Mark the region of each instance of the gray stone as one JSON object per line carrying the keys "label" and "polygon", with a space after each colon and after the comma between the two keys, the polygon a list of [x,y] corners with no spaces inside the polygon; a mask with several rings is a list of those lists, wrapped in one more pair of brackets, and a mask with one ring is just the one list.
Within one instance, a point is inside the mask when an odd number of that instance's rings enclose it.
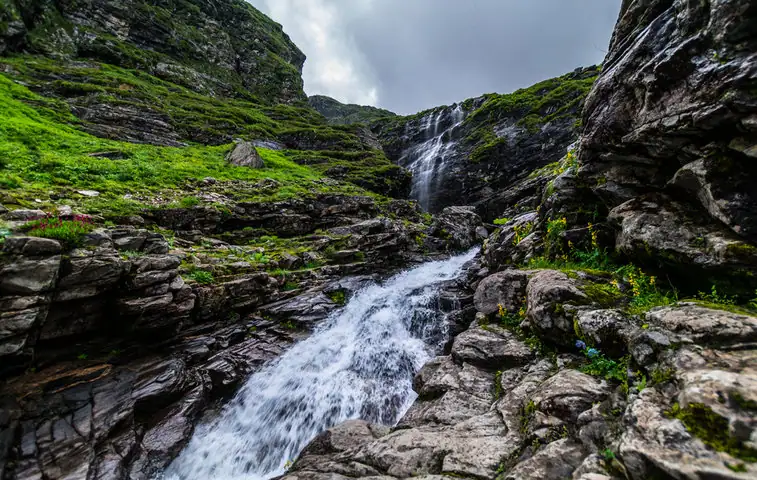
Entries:
{"label": "gray stone", "polygon": [[481,368],[493,370],[500,370],[528,363],[533,355],[531,349],[516,337],[512,332],[490,325],[485,328],[475,327],[464,332],[455,338],[452,348],[452,357],[459,363],[470,363]]}
{"label": "gray stone", "polygon": [[12,221],[28,221],[40,219],[45,217],[45,213],[41,210],[29,209],[18,209],[7,212],[4,216],[4,219]]}
{"label": "gray stone", "polygon": [[528,275],[524,272],[520,270],[507,270],[489,276],[480,282],[476,290],[474,298],[474,303],[476,310],[484,314],[489,315],[498,313],[500,304],[508,313],[515,314],[525,305],[526,287],[528,283]]}
{"label": "gray stone", "polygon": [[679,341],[699,344],[712,345],[753,342],[757,339],[757,317],[710,308],[691,303],[680,303],[675,306],[658,308],[647,313],[646,318],[648,323],[675,334]]}
{"label": "gray stone", "polygon": [[226,155],[226,161],[232,165],[258,169],[263,168],[265,165],[263,160],[252,143],[243,141],[237,143],[233,149]]}
{"label": "gray stone", "polygon": [[565,345],[572,345],[576,339],[572,320],[565,309],[564,305],[582,305],[590,303],[589,299],[580,288],[580,281],[569,278],[565,273],[550,270],[536,272],[531,278],[527,288],[527,317],[532,328],[541,335],[546,336],[549,341]]}

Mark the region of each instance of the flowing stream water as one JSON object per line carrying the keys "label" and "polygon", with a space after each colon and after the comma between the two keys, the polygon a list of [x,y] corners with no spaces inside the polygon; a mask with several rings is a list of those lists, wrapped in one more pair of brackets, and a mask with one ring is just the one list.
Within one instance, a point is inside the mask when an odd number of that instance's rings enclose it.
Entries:
{"label": "flowing stream water", "polygon": [[168,480],[263,480],[282,474],[288,461],[294,460],[300,452],[317,434],[348,419],[361,419],[393,426],[417,398],[411,386],[414,375],[446,341],[447,333],[443,314],[435,307],[440,283],[459,277],[465,263],[473,258],[477,248],[466,253],[443,261],[430,262],[395,276],[383,283],[369,286],[356,293],[343,309],[335,313],[310,337],[294,346],[274,362],[250,377],[234,398],[213,421],[199,426],[189,444],[163,475]]}
{"label": "flowing stream water", "polygon": [[[429,114],[423,118],[420,128],[423,133],[424,142],[410,148],[403,154],[398,163],[409,169],[413,175],[413,183],[411,193],[411,197],[417,200],[424,209],[428,210],[430,206],[430,195],[436,179],[444,170],[448,156],[455,144],[446,134],[461,125],[466,117],[461,105],[455,105],[450,112],[446,108]],[[411,128],[409,123],[407,128]]]}

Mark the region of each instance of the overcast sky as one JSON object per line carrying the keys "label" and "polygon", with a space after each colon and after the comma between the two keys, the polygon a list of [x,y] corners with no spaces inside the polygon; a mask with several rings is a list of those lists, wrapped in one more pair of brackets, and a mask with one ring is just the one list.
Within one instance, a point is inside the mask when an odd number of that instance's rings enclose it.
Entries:
{"label": "overcast sky", "polygon": [[343,102],[375,105],[404,115],[440,105],[450,104],[489,92],[505,93],[570,71],[578,67],[600,63],[604,57],[622,0],[248,0],[283,26],[285,31],[308,57],[304,69],[306,93],[328,95]]}

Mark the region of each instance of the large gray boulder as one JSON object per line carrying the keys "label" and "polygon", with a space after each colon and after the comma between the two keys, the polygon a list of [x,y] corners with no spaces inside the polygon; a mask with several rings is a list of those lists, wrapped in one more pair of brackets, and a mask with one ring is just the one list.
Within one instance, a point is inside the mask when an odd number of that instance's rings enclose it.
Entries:
{"label": "large gray boulder", "polygon": [[255,169],[259,169],[265,166],[264,161],[253,144],[249,142],[240,141],[235,146],[226,156],[226,161],[232,165],[237,166],[247,167]]}
{"label": "large gray boulder", "polygon": [[476,310],[486,315],[498,313],[500,304],[508,313],[517,313],[525,302],[526,287],[528,283],[528,275],[524,272],[520,270],[511,269],[488,276],[480,282],[476,290],[474,298],[474,303]]}

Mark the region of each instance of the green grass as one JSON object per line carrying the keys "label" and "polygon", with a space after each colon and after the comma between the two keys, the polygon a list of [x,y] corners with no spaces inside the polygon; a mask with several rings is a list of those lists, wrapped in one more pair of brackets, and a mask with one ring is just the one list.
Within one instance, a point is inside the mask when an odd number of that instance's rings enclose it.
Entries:
{"label": "green grass", "polygon": [[25,232],[28,236],[45,238],[58,240],[62,243],[64,247],[72,248],[81,245],[83,236],[92,231],[94,226],[89,219],[85,218],[69,220],[63,220],[59,218],[51,217],[41,219],[29,222],[22,226],[21,230]]}
{"label": "green grass", "polygon": [[[112,208],[119,211],[134,211],[140,207],[139,203],[122,198],[123,194],[148,193],[178,188],[191,179],[213,177],[219,180],[237,180],[253,182],[269,179],[279,182],[280,188],[262,198],[272,200],[332,191],[338,191],[350,194],[366,194],[363,190],[350,184],[328,185],[322,182],[323,175],[308,166],[298,165],[281,152],[259,148],[265,163],[265,169],[252,169],[228,165],[223,158],[232,145],[212,146],[165,147],[115,141],[92,136],[74,128],[76,120],[67,113],[67,107],[59,101],[41,97],[0,74],[0,156],[4,161],[0,169],[0,188],[15,190],[16,195],[32,198],[54,189],[93,189],[102,192],[103,196],[86,201],[93,211]],[[125,159],[113,160],[89,155],[98,152],[119,152]],[[196,202],[188,196],[181,200],[183,207]]]}
{"label": "green grass", "polygon": [[208,271],[202,270],[192,270],[187,276],[192,279],[198,283],[207,285],[214,283],[215,279],[212,273]]}

